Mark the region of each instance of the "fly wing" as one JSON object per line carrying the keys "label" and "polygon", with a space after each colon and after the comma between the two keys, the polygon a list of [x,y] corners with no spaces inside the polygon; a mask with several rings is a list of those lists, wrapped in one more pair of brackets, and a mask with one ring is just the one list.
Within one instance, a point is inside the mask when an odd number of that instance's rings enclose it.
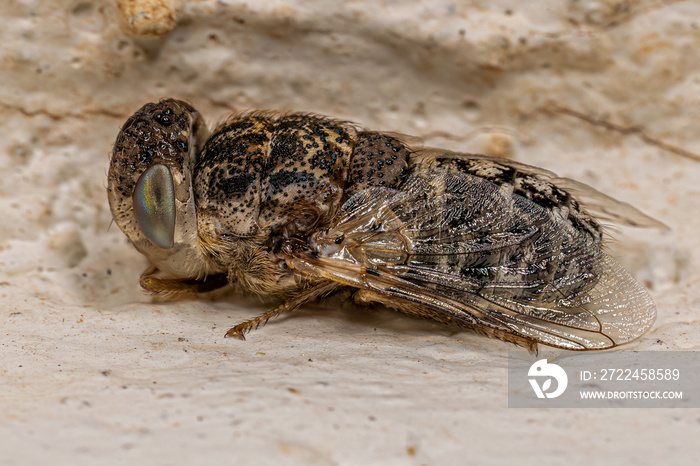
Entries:
{"label": "fly wing", "polygon": [[609,221],[621,225],[625,225],[637,227],[643,227],[658,228],[667,230],[670,228],[662,222],[647,215],[628,203],[623,202],[609,196],[585,184],[569,178],[554,177],[553,182],[559,186],[565,189],[577,198],[585,207],[588,212],[594,215],[599,219]]}
{"label": "fly wing", "polygon": [[636,339],[650,328],[655,318],[655,306],[644,288],[614,261],[603,253],[598,242],[575,229],[566,217],[566,209],[546,209],[512,193],[512,189],[463,172],[437,169],[427,172],[414,172],[400,189],[373,188],[360,192],[347,201],[338,220],[329,230],[317,233],[311,240],[311,252],[290,252],[289,265],[301,272],[322,277],[426,309],[425,315],[444,322],[455,321],[486,330],[490,334],[499,334],[568,349],[580,350],[609,348]]}
{"label": "fly wing", "polygon": [[598,219],[612,222],[621,225],[626,225],[638,227],[668,228],[665,224],[645,214],[630,204],[615,199],[585,184],[572,179],[558,176],[554,173],[545,169],[528,165],[504,158],[482,155],[451,152],[439,149],[426,148],[415,150],[414,155],[414,162],[428,166],[440,166],[446,161],[461,162],[470,173],[478,175],[497,183],[504,181],[514,184],[518,184],[518,180],[525,181],[526,186],[528,178],[537,181],[540,186],[546,186],[546,190],[560,190],[571,195],[584,206],[586,211]]}

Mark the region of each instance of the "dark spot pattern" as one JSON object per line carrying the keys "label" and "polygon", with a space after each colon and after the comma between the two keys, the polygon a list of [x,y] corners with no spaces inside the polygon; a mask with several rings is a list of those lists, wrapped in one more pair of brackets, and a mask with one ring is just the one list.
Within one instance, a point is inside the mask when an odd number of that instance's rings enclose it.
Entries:
{"label": "dark spot pattern", "polygon": [[131,199],[138,179],[147,169],[156,164],[162,164],[168,167],[175,178],[176,197],[182,200],[188,197],[189,183],[188,173],[189,163],[190,138],[194,135],[203,135],[206,129],[205,124],[195,109],[187,103],[172,99],[167,99],[159,102],[146,104],[126,121],[116,140],[111,158],[108,187],[110,204],[118,216],[129,216],[133,205]]}
{"label": "dark spot pattern", "polygon": [[455,171],[467,173],[489,181],[501,186],[507,184],[513,187],[513,194],[526,199],[548,210],[566,208],[568,212],[568,219],[575,229],[598,242],[602,240],[602,227],[598,221],[582,209],[577,200],[572,197],[570,193],[560,188],[545,178],[532,173],[524,173],[519,171],[514,167],[499,163],[497,159],[486,159],[482,157],[466,158],[437,158],[435,167]]}
{"label": "dark spot pattern", "polygon": [[248,234],[255,231],[259,205],[261,179],[269,148],[269,143],[274,127],[270,119],[262,115],[249,115],[245,117],[234,117],[215,130],[205,144],[201,154],[197,158],[194,169],[194,176],[197,180],[194,191],[199,216],[198,221],[201,231],[206,231],[215,236],[230,234]]}
{"label": "dark spot pattern", "polygon": [[398,187],[407,176],[408,150],[395,138],[379,133],[357,132],[354,127],[346,123],[315,115],[297,113],[284,115],[270,112],[257,112],[232,117],[213,132],[196,162],[194,175],[198,182],[194,188],[198,212],[206,212],[206,216],[200,215],[200,226],[219,235],[250,235],[266,231],[273,235],[308,235],[316,228],[328,224],[343,202],[354,193],[372,186]]}
{"label": "dark spot pattern", "polygon": [[411,152],[397,139],[389,135],[377,132],[362,132],[358,134],[354,154],[349,172],[346,194],[348,197],[367,188],[380,186],[395,189],[408,177],[408,160]]}

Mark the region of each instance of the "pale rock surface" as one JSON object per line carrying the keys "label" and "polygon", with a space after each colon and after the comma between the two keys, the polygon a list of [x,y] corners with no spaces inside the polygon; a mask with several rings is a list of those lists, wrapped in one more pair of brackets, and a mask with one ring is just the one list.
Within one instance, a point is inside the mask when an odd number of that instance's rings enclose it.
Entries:
{"label": "pale rock surface", "polygon": [[234,299],[153,304],[139,290],[138,277],[147,264],[111,222],[105,194],[107,157],[122,122],[144,103],[170,96],[192,101],[212,125],[231,111],[255,108],[313,111],[352,120],[370,128],[417,135],[429,145],[506,155],[575,178],[634,205],[670,226],[670,231],[624,229],[615,233],[609,251],[649,287],[660,312],[654,330],[630,347],[639,350],[700,350],[700,59],[700,3],[691,1],[411,1],[327,0],[155,2],[172,12],[174,24],[147,24],[170,18],[130,13],[137,28],[124,27],[124,0],[11,0],[0,3],[0,174],[0,464],[505,464],[587,464],[592,461],[619,464],[681,464],[699,456],[700,410],[508,410],[506,373],[508,345],[384,311],[368,312],[312,306],[250,335],[247,343],[222,338],[228,326],[264,311],[263,306]]}

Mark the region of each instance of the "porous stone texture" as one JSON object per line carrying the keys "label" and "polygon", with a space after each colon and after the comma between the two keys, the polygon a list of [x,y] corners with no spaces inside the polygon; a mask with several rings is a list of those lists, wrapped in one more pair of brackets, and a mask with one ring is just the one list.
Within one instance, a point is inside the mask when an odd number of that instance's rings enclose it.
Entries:
{"label": "porous stone texture", "polygon": [[325,305],[310,306],[251,334],[246,342],[222,338],[227,328],[266,309],[261,304],[234,298],[154,304],[139,291],[138,276],[148,266],[112,222],[105,194],[107,158],[121,124],[144,103],[169,96],[191,101],[212,124],[234,111],[254,108],[309,111],[338,116],[369,128],[418,135],[427,145],[504,155],[580,180],[633,205],[670,226],[670,231],[617,229],[608,250],[649,288],[659,308],[655,329],[626,349],[665,351],[700,350],[700,154],[700,3],[691,1],[412,1],[326,0],[230,1],[12,0],[0,2],[0,213],[0,464],[482,464],[687,463],[698,457],[699,409],[516,410],[507,408],[507,344],[395,314]]}

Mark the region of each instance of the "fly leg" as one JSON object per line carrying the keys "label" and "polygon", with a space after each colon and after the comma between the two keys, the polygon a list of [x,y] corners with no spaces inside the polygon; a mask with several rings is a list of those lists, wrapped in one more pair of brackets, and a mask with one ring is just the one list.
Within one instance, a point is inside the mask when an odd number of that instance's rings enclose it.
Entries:
{"label": "fly leg", "polygon": [[302,305],[308,302],[313,301],[329,294],[336,289],[342,286],[340,283],[329,281],[323,281],[300,292],[280,305],[254,318],[239,324],[227,331],[224,337],[235,337],[245,341],[245,334],[254,329],[258,329],[261,326],[266,324],[270,319],[278,316],[283,313],[293,311]]}
{"label": "fly leg", "polygon": [[211,291],[222,287],[228,285],[228,280],[225,274],[211,275],[200,280],[190,279],[166,279],[156,278],[155,275],[158,270],[154,267],[152,267],[141,275],[140,284],[143,289],[154,296],[158,300],[166,301],[193,297],[200,293]]}
{"label": "fly leg", "polygon": [[509,332],[499,329],[482,325],[476,325],[444,312],[437,311],[411,302],[384,295],[368,290],[359,290],[353,294],[352,298],[355,303],[363,305],[374,303],[380,304],[399,312],[412,316],[431,320],[465,329],[471,330],[475,332],[492,338],[496,338],[528,349],[531,352],[537,352],[537,344],[534,340]]}

